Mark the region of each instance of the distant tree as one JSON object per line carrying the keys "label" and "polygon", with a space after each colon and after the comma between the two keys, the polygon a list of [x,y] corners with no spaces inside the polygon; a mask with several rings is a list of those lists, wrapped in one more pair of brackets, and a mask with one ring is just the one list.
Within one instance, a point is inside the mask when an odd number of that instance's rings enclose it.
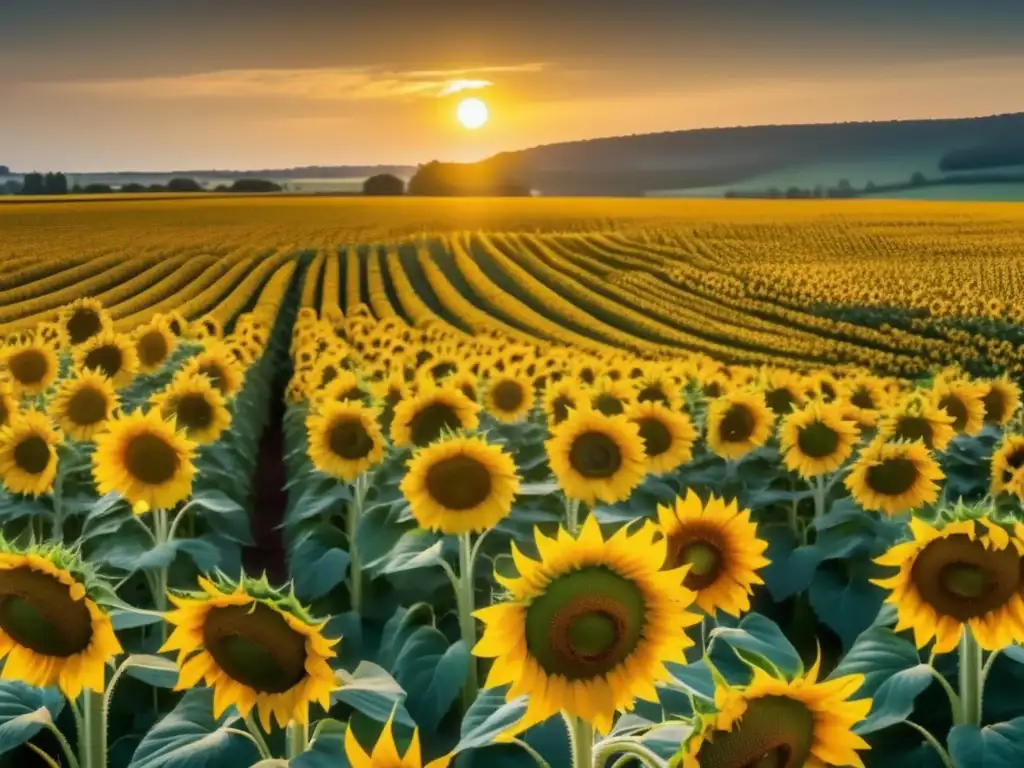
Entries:
{"label": "distant tree", "polygon": [[22,183],[14,179],[9,179],[0,185],[0,194],[16,195],[21,193],[22,189]]}
{"label": "distant tree", "polygon": [[238,193],[263,193],[278,192],[282,191],[282,187],[277,183],[267,180],[252,178],[237,179],[227,191]]}
{"label": "distant tree", "polygon": [[47,173],[43,180],[43,194],[52,195],[63,195],[68,193],[69,187],[67,177],[62,173]]}
{"label": "distant tree", "polygon": [[44,178],[42,174],[38,173],[29,173],[24,175],[23,186],[21,194],[26,195],[41,195],[45,193],[44,182]]}
{"label": "distant tree", "polygon": [[496,164],[486,162],[471,164],[445,163],[433,161],[420,166],[408,183],[406,192],[410,195],[435,196],[529,196],[531,191],[529,186],[503,172]]}
{"label": "distant tree", "polygon": [[839,183],[837,188],[840,193],[844,196],[852,195],[854,189],[848,179],[842,179]]}
{"label": "distant tree", "polygon": [[146,192],[156,193],[165,192],[169,191],[167,186],[162,185],[158,184],[153,184],[146,187]]}
{"label": "distant tree", "polygon": [[911,186],[917,187],[926,184],[927,180],[923,173],[917,171],[912,174],[910,181]]}
{"label": "distant tree", "polygon": [[405,182],[400,178],[391,174],[379,174],[370,177],[364,182],[363,189],[363,195],[379,195],[388,196],[403,195],[405,192]]}
{"label": "distant tree", "polygon": [[0,176],[6,176],[10,175],[10,168],[5,165],[0,165]]}
{"label": "distant tree", "polygon": [[785,196],[790,199],[799,199],[809,197],[810,193],[797,186],[791,186],[786,191]]}
{"label": "distant tree", "polygon": [[84,188],[80,188],[83,194],[110,194],[114,191],[110,185],[99,183],[87,184]]}
{"label": "distant tree", "polygon": [[123,193],[143,193],[147,191],[147,189],[144,185],[136,183],[129,183],[121,186],[119,191]]}
{"label": "distant tree", "polygon": [[865,186],[865,190],[869,192],[876,190],[877,186],[876,183],[869,179]]}
{"label": "distant tree", "polygon": [[221,193],[229,191],[229,187],[225,184],[220,184],[215,186],[213,190],[215,192]]}
{"label": "distant tree", "polygon": [[1017,143],[1005,146],[982,146],[952,151],[940,158],[939,167],[943,172],[985,169],[1005,166],[1024,165],[1024,145],[1018,137]]}
{"label": "distant tree", "polygon": [[176,193],[195,192],[202,192],[203,188],[198,182],[190,178],[172,178],[168,183],[166,187],[167,191]]}
{"label": "distant tree", "polygon": [[825,191],[823,185],[818,184],[814,188],[812,192],[813,197],[818,198],[823,198],[825,195]]}

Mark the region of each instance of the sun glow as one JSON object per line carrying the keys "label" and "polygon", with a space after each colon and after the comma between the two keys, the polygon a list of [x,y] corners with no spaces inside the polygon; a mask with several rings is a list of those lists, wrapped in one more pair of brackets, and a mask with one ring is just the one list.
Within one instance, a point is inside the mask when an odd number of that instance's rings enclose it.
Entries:
{"label": "sun glow", "polygon": [[460,123],[466,128],[472,130],[480,128],[487,123],[489,116],[488,106],[481,100],[477,98],[464,99],[458,106],[457,111],[457,116]]}

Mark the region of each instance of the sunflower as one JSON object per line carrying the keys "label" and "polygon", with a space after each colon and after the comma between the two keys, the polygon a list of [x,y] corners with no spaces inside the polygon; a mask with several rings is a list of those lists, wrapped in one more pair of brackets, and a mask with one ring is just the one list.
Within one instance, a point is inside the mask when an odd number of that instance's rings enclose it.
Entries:
{"label": "sunflower", "polygon": [[[368,406],[372,400],[372,396],[368,387],[362,382],[356,374],[348,370],[339,370],[334,378],[312,397],[317,403],[330,402],[351,402]],[[316,380],[316,372],[314,372],[312,380]]]}
{"label": "sunflower", "polygon": [[864,509],[883,511],[890,515],[908,511],[933,502],[938,498],[939,488],[938,482],[944,478],[944,473],[922,442],[885,442],[877,440],[862,449],[844,483],[853,497]]}
{"label": "sunflower", "polygon": [[655,683],[669,678],[665,662],[685,663],[684,649],[693,644],[685,630],[701,621],[698,615],[689,611],[696,596],[683,585],[687,567],[661,570],[667,555],[666,539],[655,540],[653,526],[645,526],[631,535],[625,525],[605,541],[595,519],[588,516],[577,539],[561,528],[551,539],[535,528],[539,560],[528,559],[512,544],[512,556],[519,574],[517,578],[495,577],[509,593],[508,600],[473,613],[485,626],[482,637],[472,651],[477,656],[495,659],[485,685],[491,687],[511,684],[505,698],[510,701],[524,694],[530,698],[521,728],[541,722],[559,711],[585,719],[605,734],[610,729],[615,712],[632,710],[636,698],[657,702]]}
{"label": "sunflower", "polygon": [[553,383],[546,387],[543,399],[543,405],[550,427],[556,426],[568,418],[570,411],[576,409],[582,396],[581,387],[569,377]]}
{"label": "sunflower", "polygon": [[226,398],[232,398],[240,389],[244,381],[245,371],[224,343],[214,340],[206,340],[204,349],[186,363],[182,369],[189,376],[203,375],[209,378]]}
{"label": "sunflower", "polygon": [[891,592],[885,601],[896,607],[898,618],[896,632],[912,628],[916,645],[921,649],[934,638],[934,653],[946,653],[956,648],[965,625],[969,627],[982,648],[993,652],[1024,640],[1024,607],[1022,573],[1024,546],[1024,526],[1015,522],[1012,534],[988,519],[953,521],[938,529],[916,517],[910,523],[913,540],[895,545],[874,561],[879,565],[899,568],[895,575],[872,582]]}
{"label": "sunflower", "polygon": [[633,387],[633,400],[638,403],[659,402],[673,410],[680,410],[683,404],[679,382],[673,377],[662,366],[655,364],[649,364],[638,370],[641,375],[637,377],[629,377]]}
{"label": "sunflower", "polygon": [[0,428],[8,426],[13,418],[19,413],[19,405],[18,400],[14,397],[10,381],[5,379],[0,379]]}
{"label": "sunflower", "polygon": [[762,370],[762,387],[766,404],[776,417],[783,417],[788,415],[795,409],[802,405],[803,397],[800,377],[785,369]]}
{"label": "sunflower", "polygon": [[750,451],[765,444],[770,437],[774,420],[774,413],[767,407],[763,393],[749,391],[735,391],[712,400],[708,407],[707,420],[707,445],[714,453],[728,460],[740,459]]}
{"label": "sunflower", "polygon": [[883,409],[889,401],[891,397],[885,388],[884,382],[876,377],[867,375],[859,375],[840,382],[840,395],[838,399],[845,407],[847,417],[857,422],[860,426],[865,428],[874,426],[877,420],[879,411]]}
{"label": "sunflower", "polygon": [[283,728],[291,721],[308,722],[310,704],[316,702],[326,709],[330,707],[330,693],[338,687],[328,660],[336,655],[333,647],[338,640],[328,640],[322,635],[323,623],[314,623],[292,597],[286,598],[275,592],[263,581],[246,580],[234,586],[218,584],[199,577],[200,592],[168,597],[176,609],[166,614],[166,620],[175,627],[160,652],[178,651],[179,675],[176,691],[194,688],[201,680],[214,689],[213,716],[218,717],[233,704],[244,718],[255,708],[264,729],[270,730],[272,715]]}
{"label": "sunflower", "polygon": [[122,650],[108,615],[89,595],[93,585],[81,570],[76,554],[59,546],[20,552],[0,540],[0,658],[5,660],[1,677],[6,680],[18,680],[36,688],[57,687],[73,702],[84,688],[101,694],[106,686],[105,668]]}
{"label": "sunflower", "polygon": [[511,371],[488,380],[484,396],[486,409],[497,421],[504,423],[515,423],[523,420],[529,416],[534,404],[533,382],[529,377],[517,372]]}
{"label": "sunflower", "polygon": [[514,459],[499,446],[487,443],[483,438],[453,436],[417,450],[408,463],[408,469],[399,488],[409,502],[412,514],[421,527],[452,535],[482,531],[492,527],[508,515],[520,486]]}
{"label": "sunflower", "polygon": [[59,370],[58,358],[54,349],[46,343],[35,341],[28,341],[9,346],[0,351],[0,361],[9,373],[12,390],[15,396],[39,394],[49,388],[57,378]]}
{"label": "sunflower", "polygon": [[131,503],[136,513],[141,514],[153,508],[171,508],[190,495],[195,469],[193,461],[197,444],[187,438],[184,431],[178,431],[173,421],[164,420],[157,409],[151,409],[144,414],[138,411],[119,415],[109,422],[107,431],[97,435],[92,474],[100,495],[117,492]]}
{"label": "sunflower", "polygon": [[322,356],[314,365],[311,372],[311,381],[316,388],[322,389],[334,382],[342,372],[346,372],[343,361],[345,357],[341,354],[335,353]]}
{"label": "sunflower", "polygon": [[189,333],[189,320],[176,310],[174,310],[166,314],[168,330],[177,337],[186,337]]}
{"label": "sunflower", "polygon": [[71,438],[78,441],[88,441],[105,428],[106,424],[119,406],[119,399],[112,381],[100,372],[84,370],[75,377],[64,380],[59,387],[48,407],[49,414],[62,430]]}
{"label": "sunflower", "polygon": [[384,453],[384,440],[377,419],[377,411],[359,404],[358,402],[334,401],[328,402],[307,417],[308,455],[317,470],[342,480],[350,482],[382,460]]}
{"label": "sunflower", "polygon": [[0,478],[8,491],[37,497],[51,491],[57,470],[57,447],[63,440],[63,436],[45,413],[33,409],[14,416],[8,425],[0,429]]}
{"label": "sunflower", "polygon": [[451,753],[438,758],[423,766],[421,748],[418,728],[413,730],[412,738],[404,756],[400,756],[393,732],[393,723],[394,711],[392,711],[371,752],[367,753],[358,742],[352,727],[346,728],[344,747],[346,756],[351,768],[447,768],[452,758]]}
{"label": "sunflower", "polygon": [[627,499],[645,477],[647,460],[645,445],[638,426],[625,416],[606,416],[588,408],[570,412],[568,418],[552,429],[551,438],[544,443],[552,471],[566,497],[592,505],[597,501],[613,503]]}
{"label": "sunflower", "polygon": [[942,452],[956,434],[954,427],[955,419],[947,411],[932,404],[921,396],[915,393],[895,407],[884,412],[878,422],[878,437],[887,440],[904,440],[909,441],[920,440],[929,450]]}
{"label": "sunflower", "polygon": [[210,338],[218,339],[222,337],[224,333],[223,325],[214,315],[207,314],[197,320],[193,325],[195,328],[195,337],[200,340]]}
{"label": "sunflower", "polygon": [[141,327],[135,334],[135,345],[136,355],[139,361],[139,371],[145,374],[150,374],[160,369],[174,351],[177,344],[177,339],[168,326],[167,321],[162,318],[155,317],[146,325]]}
{"label": "sunflower", "polygon": [[446,383],[460,390],[470,400],[475,402],[479,400],[481,389],[480,382],[477,376],[468,370],[460,371],[449,378]]}
{"label": "sunflower", "polygon": [[1006,377],[987,381],[987,391],[983,398],[985,410],[984,421],[989,424],[1004,425],[1012,419],[1021,403],[1021,387]]}
{"label": "sunflower", "polygon": [[150,403],[165,420],[173,421],[177,428],[184,430],[188,439],[199,445],[216,442],[231,423],[232,415],[220,390],[205,376],[188,377],[178,373],[166,388],[150,398]]}
{"label": "sunflower", "polygon": [[1016,476],[1022,476],[1021,470],[1024,466],[1024,435],[1014,434],[1006,434],[993,454],[991,466],[991,493],[995,496],[1009,490]]}
{"label": "sunflower", "polygon": [[422,447],[436,440],[447,430],[475,430],[479,424],[478,415],[481,406],[468,398],[459,390],[446,384],[438,386],[427,384],[418,393],[399,402],[395,407],[391,430],[391,439],[396,446],[403,447],[412,445]]}
{"label": "sunflower", "polygon": [[932,388],[932,401],[934,405],[943,410],[954,419],[952,426],[956,434],[977,435],[983,429],[986,411],[984,399],[989,390],[985,384],[940,376],[935,381]]}
{"label": "sunflower", "polygon": [[97,371],[111,379],[116,388],[120,388],[130,383],[139,368],[139,360],[135,345],[129,337],[110,331],[104,331],[78,346],[74,352],[74,368],[80,371]]}
{"label": "sunflower", "polygon": [[59,313],[59,322],[64,329],[71,344],[78,345],[112,329],[113,324],[109,314],[98,300],[91,298],[81,298],[66,306]]}
{"label": "sunflower", "polygon": [[688,416],[672,408],[661,400],[648,400],[631,406],[627,412],[627,418],[637,426],[644,444],[648,472],[655,474],[664,474],[674,470],[691,459],[693,445],[697,436]]}
{"label": "sunflower", "polygon": [[820,401],[813,401],[802,409],[791,413],[783,418],[780,429],[780,447],[784,455],[785,466],[805,478],[815,477],[836,471],[851,455],[859,436],[858,425],[845,419],[843,408],[837,404],[825,404]]}
{"label": "sunflower", "polygon": [[589,388],[585,392],[593,409],[608,416],[613,416],[625,413],[626,409],[634,402],[635,392],[633,387],[627,380],[611,378],[607,375],[603,375]]}
{"label": "sunflower", "polygon": [[742,688],[720,684],[715,691],[716,713],[700,716],[697,727],[670,764],[679,768],[751,768],[755,766],[778,766],[788,768],[825,768],[832,766],[865,767],[857,751],[870,749],[867,742],[853,731],[853,727],[867,716],[872,706],[871,698],[849,699],[864,683],[864,676],[856,673],[818,683],[820,658],[805,676],[788,681],[773,676],[756,666],[750,684]]}

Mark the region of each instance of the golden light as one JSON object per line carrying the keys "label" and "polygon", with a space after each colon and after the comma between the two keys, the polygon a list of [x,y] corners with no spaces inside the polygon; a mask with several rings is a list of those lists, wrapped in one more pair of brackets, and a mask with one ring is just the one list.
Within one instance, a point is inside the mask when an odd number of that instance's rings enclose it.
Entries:
{"label": "golden light", "polygon": [[481,99],[475,98],[470,98],[464,100],[458,105],[457,114],[459,122],[466,128],[472,130],[480,128],[487,123],[489,116],[488,106]]}

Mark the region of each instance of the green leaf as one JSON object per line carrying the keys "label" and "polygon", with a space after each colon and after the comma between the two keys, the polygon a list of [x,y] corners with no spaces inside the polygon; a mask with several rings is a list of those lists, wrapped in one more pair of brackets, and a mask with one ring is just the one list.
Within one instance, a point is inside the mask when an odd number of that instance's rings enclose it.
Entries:
{"label": "green leaf", "polygon": [[517,495],[522,496],[547,496],[559,492],[559,487],[558,482],[552,479],[544,482],[526,483],[521,484]]}
{"label": "green leaf", "polygon": [[504,701],[508,686],[483,689],[462,719],[460,739],[456,747],[458,752],[484,747],[493,743],[497,737],[504,733],[521,721],[526,712],[528,700],[527,696],[521,696],[510,702]]}
{"label": "green leaf", "polygon": [[177,682],[179,669],[175,662],[162,656],[139,654],[130,656],[122,663],[126,674],[155,687],[173,689]]}
{"label": "green leaf", "polygon": [[338,530],[323,524],[306,533],[296,541],[289,554],[289,564],[298,594],[305,600],[318,600],[346,580],[350,559],[348,552],[338,546],[342,537]]}
{"label": "green leaf", "polygon": [[393,670],[396,678],[408,695],[405,706],[416,722],[426,731],[434,731],[459,695],[469,670],[470,652],[461,640],[449,646],[447,638],[439,631],[431,627],[422,627],[403,648]]}
{"label": "green leaf", "polygon": [[353,674],[341,669],[336,671],[336,679],[340,688],[331,694],[332,702],[342,701],[367,716],[380,722],[386,722],[394,709],[394,721],[411,728],[417,726],[402,704],[406,693],[388,672],[375,664],[365,661],[360,663]]}
{"label": "green leaf", "polygon": [[849,560],[840,565],[831,564],[818,570],[808,592],[809,601],[816,615],[841,637],[845,648],[851,647],[861,632],[871,626],[881,607],[885,596],[884,590],[869,582],[869,578],[877,575],[873,570],[877,567],[868,561]]}
{"label": "green leaf", "polygon": [[[711,632],[711,637],[724,641],[744,660],[771,671],[773,667],[782,672],[790,679],[800,676],[803,672],[803,665],[799,654],[776,624],[769,619],[757,613],[748,613],[736,628],[718,627]],[[770,666],[764,665],[765,660]]]}
{"label": "green leaf", "polygon": [[956,768],[1016,768],[1024,763],[1024,718],[1017,718],[1013,720],[981,728],[966,725],[956,726],[950,732],[948,739],[949,752]]}
{"label": "green leaf", "polygon": [[59,690],[34,688],[19,681],[2,680],[0,684],[0,754],[10,751],[30,740],[44,728],[56,720],[64,706],[64,699]]}
{"label": "green leaf", "polygon": [[350,763],[345,752],[344,745],[345,733],[347,729],[346,724],[330,718],[325,718],[318,722],[312,736],[312,743],[307,751],[292,761],[291,768],[350,768]]}
{"label": "green leaf", "polygon": [[110,616],[114,630],[119,631],[164,622],[163,616],[155,612],[141,611],[130,608],[111,610],[108,615]]}
{"label": "green leaf", "polygon": [[437,536],[427,531],[417,529],[409,532],[401,538],[381,568],[381,573],[390,574],[426,568],[438,567],[443,560],[442,554],[444,545],[443,541],[437,540]]}
{"label": "green leaf", "polygon": [[693,729],[693,725],[675,724],[656,725],[640,739],[641,743],[653,751],[665,760],[669,760],[680,751],[682,745],[689,737]]}

